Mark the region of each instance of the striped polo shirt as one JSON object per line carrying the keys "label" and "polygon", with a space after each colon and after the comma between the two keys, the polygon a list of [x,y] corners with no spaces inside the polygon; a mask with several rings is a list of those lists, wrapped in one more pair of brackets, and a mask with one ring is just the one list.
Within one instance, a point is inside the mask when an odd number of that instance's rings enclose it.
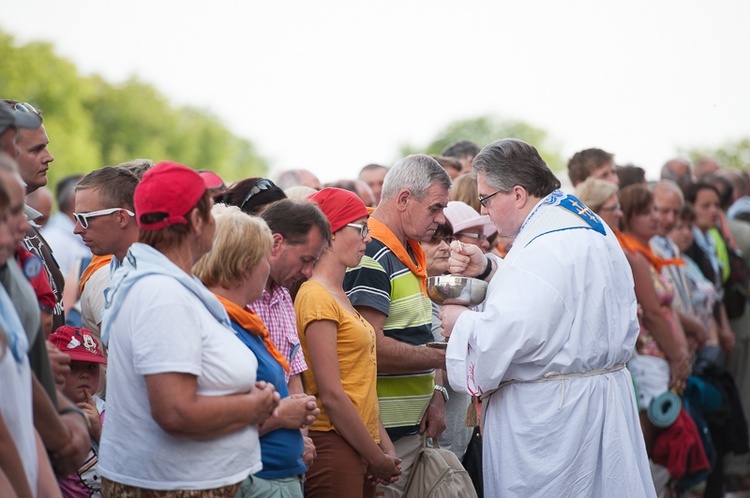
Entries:
{"label": "striped polo shirt", "polygon": [[[432,340],[431,325],[431,303],[422,291],[419,279],[380,241],[373,239],[367,246],[366,253],[358,267],[347,270],[344,285],[347,295],[353,305],[371,307],[387,315],[383,331],[385,336],[414,345],[422,345]],[[434,369],[406,374],[391,374],[379,372],[377,386],[381,419],[392,439],[415,433],[433,394],[434,384]]]}

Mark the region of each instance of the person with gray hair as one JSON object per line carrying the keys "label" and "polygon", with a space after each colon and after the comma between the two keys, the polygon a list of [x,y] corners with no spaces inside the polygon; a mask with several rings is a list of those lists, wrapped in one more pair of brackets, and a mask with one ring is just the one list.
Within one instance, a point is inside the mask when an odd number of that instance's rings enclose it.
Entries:
{"label": "person with gray hair", "polygon": [[294,169],[290,170],[286,170],[279,175],[275,185],[284,190],[293,186],[301,185],[310,187],[316,190],[320,190],[322,188],[322,184],[315,174],[306,169]]}
{"label": "person with gray hair", "polygon": [[[650,247],[659,258],[666,259],[682,257],[679,249],[669,236],[679,219],[680,213],[685,203],[683,193],[678,184],[670,180],[663,180],[650,187],[654,197],[654,206],[657,212],[658,224],[657,234],[649,242]],[[693,330],[688,315],[694,315],[694,310],[691,303],[690,290],[684,266],[668,265],[663,268],[662,273],[672,284],[676,291],[671,305],[680,313],[686,332]],[[703,327],[698,324],[700,329]]]}
{"label": "person with gray hair", "polygon": [[533,146],[517,139],[503,139],[486,146],[473,162],[483,214],[488,214],[502,235],[516,237],[502,264],[494,255],[484,255],[478,247],[453,241],[449,271],[489,281],[483,312],[447,304],[442,311],[443,336],[450,337],[445,360],[452,388],[482,397],[484,491],[487,496],[504,496],[631,497],[656,497],[639,420],[631,376],[625,365],[632,356],[639,330],[631,270],[613,231],[576,197],[561,192],[559,182]]}
{"label": "person with gray hair", "polygon": [[77,261],[91,256],[91,252],[80,237],[73,233],[75,223],[73,218],[76,183],[84,176],[80,174],[74,174],[63,178],[56,184],[55,195],[58,208],[58,212],[53,214],[45,226],[41,229],[41,233],[52,249],[63,275],[67,276]]}
{"label": "person with gray hair", "polygon": [[344,288],[351,303],[362,317],[372,325],[375,331],[378,368],[377,387],[383,425],[394,444],[397,456],[402,460],[402,474],[397,482],[389,486],[378,486],[377,492],[387,497],[401,497],[409,480],[414,462],[422,443],[421,432],[435,441],[445,429],[445,402],[448,396],[443,383],[444,351],[423,346],[433,340],[431,329],[431,303],[424,292],[426,280],[426,256],[418,242],[429,242],[439,225],[446,223],[443,211],[447,204],[451,179],[438,162],[426,155],[418,154],[403,158],[387,172],[384,180],[380,204],[368,221],[371,240],[359,265],[345,273]]}
{"label": "person with gray hair", "polygon": [[667,161],[663,166],[660,173],[660,180],[670,180],[674,182],[684,191],[690,184],[694,182],[691,165],[687,160],[679,158],[675,158]]}

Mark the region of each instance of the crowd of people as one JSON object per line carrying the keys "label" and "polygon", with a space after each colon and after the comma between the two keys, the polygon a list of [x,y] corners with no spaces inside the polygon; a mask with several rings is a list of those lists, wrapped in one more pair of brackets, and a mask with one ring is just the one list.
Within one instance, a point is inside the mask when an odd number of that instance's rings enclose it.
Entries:
{"label": "crowd of people", "polygon": [[[567,170],[575,192],[566,192],[531,144],[504,138],[482,148],[468,141],[457,142],[437,156],[409,155],[390,167],[371,163],[350,178],[323,185],[311,170],[288,170],[275,179],[249,177],[228,185],[213,171],[141,158],[62,179],[53,195],[45,186],[53,158],[41,113],[27,102],[4,100],[0,110],[0,496],[28,498],[134,497],[413,497],[415,469],[425,442],[452,451],[474,481],[460,496],[721,497],[725,492],[750,489],[747,417],[750,412],[750,178],[742,171],[723,169],[713,160],[666,162],[659,180],[649,183],[641,167],[616,165],[614,155],[599,149],[585,149],[570,157]],[[485,301],[477,306],[437,305],[426,296],[427,278],[451,273],[488,281]]]}

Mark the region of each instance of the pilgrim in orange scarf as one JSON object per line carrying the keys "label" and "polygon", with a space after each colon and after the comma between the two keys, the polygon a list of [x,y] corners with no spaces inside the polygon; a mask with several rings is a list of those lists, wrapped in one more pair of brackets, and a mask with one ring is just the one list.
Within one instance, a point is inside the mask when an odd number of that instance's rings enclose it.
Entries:
{"label": "pilgrim in orange scarf", "polygon": [[427,272],[426,255],[419,243],[407,238],[407,242],[412,251],[414,261],[410,256],[405,248],[400,241],[386,225],[374,218],[369,218],[368,223],[371,237],[378,240],[387,246],[400,261],[415,275],[419,278],[423,293],[426,295],[426,286]]}
{"label": "pilgrim in orange scarf", "polygon": [[657,273],[661,274],[663,266],[678,266],[687,264],[682,258],[675,258],[663,259],[656,255],[649,246],[645,246],[633,236],[618,230],[616,233],[617,238],[622,248],[633,253],[640,253],[646,258]]}
{"label": "pilgrim in orange scarf", "polygon": [[100,256],[94,255],[89,264],[83,272],[80,278],[78,286],[78,296],[82,295],[83,290],[88,280],[92,277],[95,272],[106,265],[110,264],[113,255],[104,255]]}
{"label": "pilgrim in orange scarf", "polygon": [[248,308],[244,308],[217,294],[215,294],[226,310],[230,319],[238,324],[245,330],[253,335],[260,336],[263,340],[267,350],[282,366],[287,373],[291,370],[288,362],[279,351],[271,340],[269,333],[264,324],[258,315]]}

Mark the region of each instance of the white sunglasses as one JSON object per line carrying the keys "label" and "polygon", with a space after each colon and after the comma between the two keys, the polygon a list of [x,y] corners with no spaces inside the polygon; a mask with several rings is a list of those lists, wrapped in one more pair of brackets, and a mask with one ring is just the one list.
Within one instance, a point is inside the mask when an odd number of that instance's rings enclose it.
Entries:
{"label": "white sunglasses", "polygon": [[134,213],[129,210],[122,208],[110,208],[86,213],[72,213],[75,220],[83,229],[87,229],[89,225],[89,219],[91,218],[109,215],[119,211],[124,211],[130,216],[134,216]]}

